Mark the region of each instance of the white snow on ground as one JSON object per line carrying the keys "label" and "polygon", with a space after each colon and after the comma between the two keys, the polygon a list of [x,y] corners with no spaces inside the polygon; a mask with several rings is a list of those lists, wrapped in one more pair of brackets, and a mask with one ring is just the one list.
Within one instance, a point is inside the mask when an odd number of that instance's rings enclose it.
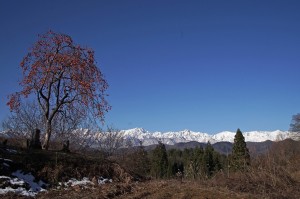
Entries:
{"label": "white snow on ground", "polygon": [[[42,181],[36,182],[34,182],[35,178],[29,173],[30,174],[25,174],[21,171],[19,170],[11,174],[17,178],[13,178],[6,176],[0,176],[0,182],[5,182],[10,185],[4,188],[0,189],[0,195],[2,194],[6,194],[10,192],[20,195],[35,197],[38,192],[45,191],[47,191],[41,187],[43,186],[47,186],[47,184]],[[81,180],[78,180],[73,178],[71,179],[67,182],[63,183],[59,183],[61,187],[63,184],[64,186],[65,187],[81,186],[86,187],[93,186],[94,184],[89,178],[85,177]],[[101,177],[98,180],[98,184],[102,184],[111,183],[113,179],[109,179]],[[30,188],[31,189],[26,189],[26,184],[28,184]]]}
{"label": "white snow on ground", "polygon": [[101,177],[98,179],[98,184],[104,184],[110,182],[108,183],[112,183],[112,179],[109,179]]}
{"label": "white snow on ground", "polygon": [[[22,186],[25,186],[25,182],[24,181],[17,178],[11,178],[7,176],[0,176],[1,181],[5,181],[9,183],[10,186],[8,186],[4,188],[0,189],[0,194],[5,194],[11,192],[12,192],[19,195],[29,196],[33,197],[38,193],[36,192],[35,192],[30,189],[28,190],[24,187]],[[13,187],[15,188],[12,188]]]}
{"label": "white snow on ground", "polygon": [[10,165],[6,163],[3,163],[4,166],[9,167],[10,167]]}
{"label": "white snow on ground", "polygon": [[[42,181],[36,182],[34,182],[35,178],[30,173],[26,174],[24,174],[21,170],[17,170],[17,171],[12,173],[12,176],[14,176],[17,178],[13,178],[6,176],[0,176],[0,181],[3,182],[3,181],[7,183],[8,185],[7,187],[3,188],[0,189],[0,194],[5,194],[11,192],[21,195],[34,197],[38,192],[43,191],[47,191],[41,187],[43,186],[47,186],[47,184]],[[26,190],[26,184],[28,184],[30,188]]]}
{"label": "white snow on ground", "polygon": [[12,162],[13,161],[9,159],[5,159],[1,158],[0,159],[1,160],[8,162]]}
{"label": "white snow on ground", "polygon": [[10,179],[10,177],[6,176],[0,176],[0,179]]}
{"label": "white snow on ground", "polygon": [[[10,174],[14,177],[4,176],[0,176],[0,186],[5,188],[0,188],[0,195],[9,193],[10,192],[20,195],[35,197],[38,193],[42,191],[46,191],[45,187],[48,187],[48,184],[40,180],[41,181],[36,181],[34,176],[30,173],[24,173],[22,170],[18,170]],[[71,179],[67,182],[63,183],[59,183],[61,187],[62,186],[67,187],[80,186],[87,187],[95,185],[89,178],[85,177],[81,180],[74,179]],[[113,180],[101,177],[97,179],[99,185],[102,184],[109,183],[113,182],[111,181]],[[3,160],[2,165],[6,167],[10,167],[10,162],[11,164],[12,160],[0,158],[1,162]]]}
{"label": "white snow on ground", "polygon": [[30,185],[32,191],[37,192],[41,191],[45,191],[45,189],[41,188],[47,186],[47,184],[40,180],[39,182],[33,182],[35,181],[35,177],[30,173],[26,174],[22,174],[24,173],[20,170],[16,170],[18,171],[12,173],[12,175],[17,177],[18,178],[23,180]]}
{"label": "white snow on ground", "polygon": [[70,181],[64,183],[65,186],[70,186],[83,185],[87,185],[91,184],[89,185],[95,184],[93,183],[86,177],[85,177],[81,180],[77,180],[73,178],[69,180]]}
{"label": "white snow on ground", "polygon": [[[94,185],[94,183],[86,177],[85,176],[82,180],[78,180],[73,178],[68,181],[69,182],[61,183],[60,181],[59,185],[63,185],[67,187],[71,187],[79,185],[79,186],[83,186]],[[109,179],[101,177],[98,180],[98,184],[112,183],[112,179]]]}
{"label": "white snow on ground", "polygon": [[9,187],[4,188],[6,189],[0,189],[0,194],[6,194],[10,192],[12,192],[19,195],[29,196],[34,197],[37,193],[30,191],[29,191],[22,187],[14,188],[16,189]]}

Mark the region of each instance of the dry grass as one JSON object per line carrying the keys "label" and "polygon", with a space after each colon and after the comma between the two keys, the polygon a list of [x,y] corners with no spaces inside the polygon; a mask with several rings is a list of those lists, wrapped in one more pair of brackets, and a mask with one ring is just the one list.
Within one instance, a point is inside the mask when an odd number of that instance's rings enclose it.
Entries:
{"label": "dry grass", "polygon": [[222,175],[215,176],[214,178],[207,182],[207,186],[218,187],[226,187],[230,190],[235,192],[244,193],[250,194],[256,198],[275,198],[282,199],[287,198],[291,199],[295,198],[295,199],[299,198],[300,194],[300,188],[299,190],[300,183],[294,180],[287,174],[278,170],[279,173],[275,175],[266,171],[250,171],[246,173],[232,173],[229,177]]}
{"label": "dry grass", "polygon": [[[12,159],[17,163],[15,166],[31,172],[40,178],[45,179],[54,184],[59,181],[66,181],[70,178],[77,178],[99,176],[99,175],[113,179],[113,183],[92,187],[82,187],[76,186],[69,189],[51,190],[47,192],[38,194],[37,197],[42,199],[63,198],[71,199],[82,198],[106,199],[110,198],[123,199],[189,199],[250,198],[295,199],[300,197],[300,142],[288,141],[277,143],[267,154],[252,160],[251,166],[247,171],[231,173],[220,172],[210,179],[201,181],[192,181],[184,179],[183,182],[176,180],[150,180],[143,182],[135,182],[131,174],[115,163],[99,158],[86,156],[78,154],[56,152],[50,151],[30,151],[32,152],[21,151],[17,154],[8,155],[4,154],[0,155],[5,158]],[[11,198],[27,198],[25,197],[8,194],[2,197],[6,199]]]}
{"label": "dry grass", "polygon": [[183,183],[176,180],[170,180],[166,181],[154,181],[142,184],[136,187],[137,191],[132,196],[124,197],[120,198],[132,198],[132,199],[136,198],[159,199],[206,199],[211,198],[209,199],[225,198],[223,199],[230,198],[245,198],[243,197],[251,198],[251,196],[247,194],[241,193],[235,193],[225,188],[217,187],[212,188],[205,185],[201,183],[193,181],[183,181]]}
{"label": "dry grass", "polygon": [[214,177],[214,178],[207,182],[209,185],[219,187],[227,187],[232,191],[248,193],[254,195],[258,198],[276,198],[281,199],[285,198],[290,199],[296,199],[300,198],[300,143],[292,140],[286,140],[273,144],[273,145],[269,152],[252,160],[251,167],[249,167],[247,171],[231,173],[220,173]]}
{"label": "dry grass", "polygon": [[256,198],[250,194],[244,193],[237,193],[229,190],[225,188],[209,187],[205,186],[200,183],[189,181],[185,181],[182,183],[176,180],[167,180],[165,181],[151,181],[139,183],[125,184],[111,184],[103,185],[99,187],[91,189],[77,189],[57,191],[52,191],[45,193],[40,194],[37,198],[45,199],[52,198],[65,198],[69,199],[80,198],[103,199],[113,198],[120,199],[142,199],[140,198],[149,199],[218,199],[251,198]]}

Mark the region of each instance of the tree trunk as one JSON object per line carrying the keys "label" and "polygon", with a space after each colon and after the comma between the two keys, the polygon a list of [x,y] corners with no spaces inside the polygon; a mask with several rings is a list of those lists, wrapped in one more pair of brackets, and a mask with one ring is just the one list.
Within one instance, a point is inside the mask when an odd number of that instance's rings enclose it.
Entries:
{"label": "tree trunk", "polygon": [[48,150],[49,146],[49,143],[52,129],[51,128],[51,122],[49,121],[47,121],[46,128],[45,138],[44,140],[43,149]]}

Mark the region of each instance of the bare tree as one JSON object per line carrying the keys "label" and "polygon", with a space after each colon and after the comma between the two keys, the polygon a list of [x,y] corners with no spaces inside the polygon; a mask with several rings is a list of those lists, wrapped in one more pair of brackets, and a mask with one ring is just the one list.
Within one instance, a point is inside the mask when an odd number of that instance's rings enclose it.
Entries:
{"label": "bare tree", "polygon": [[292,120],[290,126],[290,131],[293,132],[293,136],[292,138],[299,140],[300,136],[300,113],[296,113],[298,114],[292,116]]}
{"label": "bare tree", "polygon": [[99,134],[97,139],[99,144],[100,150],[104,152],[107,157],[112,156],[117,150],[123,146],[125,141],[124,138],[123,134],[118,130],[117,130],[112,127],[108,127],[106,132],[103,132]]}
{"label": "bare tree", "polygon": [[[45,132],[46,125],[39,105],[32,101],[33,102],[28,101],[18,107],[17,111],[11,113],[2,123],[2,127],[5,132],[6,130],[6,135],[10,137],[15,139],[18,143],[20,145],[24,144],[24,141],[28,139],[32,139],[34,129],[38,129],[42,132]],[[87,142],[88,133],[83,134],[79,136],[79,132],[84,132],[82,131],[76,131],[76,129],[85,127],[91,129],[89,132],[92,132],[92,127],[97,125],[87,122],[87,117],[82,117],[78,112],[69,110],[70,111],[62,113],[56,115],[53,120],[53,126],[52,128],[53,136],[51,140],[54,143],[58,144],[59,146],[54,144],[53,147],[54,149],[61,148],[62,143],[67,140],[72,141],[77,144],[81,143],[80,145],[76,145],[81,147],[83,146],[83,142]],[[80,138],[82,140],[79,142]]]}
{"label": "bare tree", "polygon": [[18,144],[22,145],[22,142],[27,139],[31,139],[33,130],[36,129],[44,130],[44,122],[41,116],[41,113],[39,108],[38,105],[33,102],[28,102],[21,104],[16,112],[14,112],[9,116],[2,122],[2,128],[6,131],[6,135],[10,137],[15,139],[18,143]]}
{"label": "bare tree", "polygon": [[60,145],[66,141],[70,142],[73,136],[74,138],[74,131],[76,131],[76,129],[80,128],[82,124],[82,123],[87,119],[83,117],[77,112],[72,112],[70,109],[67,113],[66,111],[56,115],[53,121],[52,134],[53,132],[52,142]]}

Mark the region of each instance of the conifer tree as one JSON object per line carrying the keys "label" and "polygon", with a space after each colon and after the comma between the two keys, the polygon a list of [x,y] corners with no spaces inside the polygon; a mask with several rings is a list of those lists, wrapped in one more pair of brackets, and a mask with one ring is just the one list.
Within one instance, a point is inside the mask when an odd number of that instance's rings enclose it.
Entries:
{"label": "conifer tree", "polygon": [[249,151],[246,145],[245,139],[240,129],[237,129],[236,135],[235,135],[232,153],[232,160],[231,167],[235,170],[244,170],[250,163],[250,158]]}
{"label": "conifer tree", "polygon": [[204,171],[207,177],[210,177],[212,175],[215,168],[214,155],[213,157],[214,153],[214,149],[210,143],[211,142],[208,142],[206,147],[204,151],[203,164],[204,162]]}
{"label": "conifer tree", "polygon": [[167,176],[168,168],[168,159],[167,152],[165,146],[162,142],[159,142],[157,147],[153,150],[152,164],[152,168],[151,169],[154,174],[156,178],[163,178]]}
{"label": "conifer tree", "polygon": [[184,160],[184,174],[186,178],[190,178],[195,179],[200,176],[200,169],[204,167],[202,167],[203,157],[203,148],[195,147],[197,148],[185,148],[183,152]]}
{"label": "conifer tree", "polygon": [[179,171],[183,173],[184,171],[184,162],[182,158],[182,151],[178,149],[169,149],[167,155],[168,153],[168,177],[175,177],[178,172]]}

